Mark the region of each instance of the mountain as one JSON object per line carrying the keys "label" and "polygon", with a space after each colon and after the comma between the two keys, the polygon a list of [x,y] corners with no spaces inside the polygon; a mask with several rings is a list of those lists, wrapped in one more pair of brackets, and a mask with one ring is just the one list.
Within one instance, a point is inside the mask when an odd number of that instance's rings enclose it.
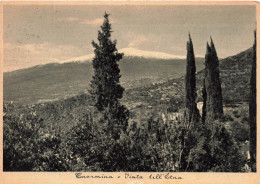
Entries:
{"label": "mountain", "polygon": [[[248,102],[249,94],[251,69],[252,63],[252,47],[236,55],[228,57],[224,59],[220,60],[219,69],[220,67],[220,77],[222,89],[223,99],[224,104],[236,103],[243,102]],[[134,98],[137,102],[141,102],[147,106],[152,106],[157,103],[157,104],[170,104],[178,106],[183,103],[184,95],[184,87],[185,77],[183,76],[178,78],[172,79],[160,84],[152,85],[145,87],[141,87],[137,89],[131,89],[126,91],[125,98],[127,98],[126,102],[133,101]],[[202,90],[204,75],[204,69],[200,70],[197,68],[196,80],[197,86],[197,101],[202,103]],[[157,109],[162,109],[162,106]]]}
{"label": "mountain", "polygon": [[[248,102],[250,89],[250,78],[251,74],[252,58],[252,48],[250,48],[240,53],[233,56],[231,56],[221,60],[219,65],[220,69],[220,75],[223,97],[224,103],[235,102]],[[204,75],[204,70],[203,70],[198,73],[198,85],[202,86],[202,82]]]}
{"label": "mountain", "polygon": [[[84,62],[73,62],[58,64],[50,64],[38,66],[6,73],[4,73],[4,102],[8,102],[13,101],[22,104],[31,104],[56,100],[73,96],[87,92],[93,73],[91,62],[86,61]],[[121,71],[121,83],[126,89],[123,101],[130,106],[134,104],[144,104],[150,106],[156,103],[162,103],[161,99],[175,98],[175,102],[182,103],[184,92],[184,76],[186,68],[186,61],[183,59],[163,59],[151,57],[149,58],[131,55],[127,54],[120,62],[119,66]],[[250,76],[252,60],[252,47],[236,55],[220,60],[220,73],[223,97],[224,103],[248,101]],[[197,87],[198,101],[202,100],[201,95],[202,83],[204,76],[204,59],[200,58],[196,58],[197,76]]]}
{"label": "mountain", "polygon": [[[70,59],[71,62],[57,63],[52,63],[44,65],[40,65],[29,68],[17,70],[16,71],[4,73],[4,101],[8,102],[12,101],[23,104],[29,104],[55,100],[76,95],[78,94],[87,92],[93,73],[92,63],[87,60],[85,62],[86,56],[82,57]],[[143,55],[136,56],[139,55],[128,51],[128,57],[127,53],[119,63],[119,65],[121,72],[121,82],[124,87],[128,89],[144,86],[155,83],[160,83],[172,78],[177,78],[183,75],[185,72],[186,61],[183,59],[164,59],[157,56],[156,58],[154,52],[140,51]],[[197,67],[199,70],[203,68],[204,59],[198,57],[197,62]]]}
{"label": "mountain", "polygon": [[[186,56],[176,55],[168,54],[163,52],[159,52],[142,50],[130,47],[128,48],[124,48],[119,50],[118,52],[123,53],[124,53],[124,55],[130,58],[133,57],[139,57],[153,59],[186,59]],[[78,62],[91,62],[94,56],[94,54],[90,54],[82,56],[79,57],[71,58],[59,61],[58,63]],[[204,57],[203,55],[202,58]]]}
{"label": "mountain", "polygon": [[[81,121],[84,116],[92,109],[90,96],[84,92],[80,94],[80,90],[84,91],[88,87],[91,76],[91,63],[67,63],[63,64],[52,64],[35,67],[4,74],[4,102],[14,101],[14,103],[4,103],[4,110],[9,113],[17,115],[22,114],[29,114],[35,111],[51,129],[61,129],[65,136],[72,126]],[[123,76],[131,76],[130,82],[125,82],[124,85],[129,83],[134,84],[138,83],[137,87],[129,88],[125,91],[124,96],[121,101],[130,111],[130,115],[131,121],[140,122],[146,122],[150,117],[161,118],[163,113],[179,113],[183,109],[184,101],[184,86],[185,60],[152,60],[137,57],[128,59],[127,57],[120,63],[120,68]],[[236,55],[220,60],[220,72],[224,106],[235,102],[236,105],[241,102],[248,102],[249,92],[250,71],[252,63],[252,48],[251,48]],[[159,66],[165,70],[164,71],[173,73],[182,69],[182,75],[174,78],[165,78],[164,82],[158,83],[150,83],[150,79],[137,77],[138,75],[143,76],[140,72],[147,73],[152,69],[154,73],[149,73],[156,76],[155,72]],[[202,101],[201,93],[202,85],[202,81],[204,77],[203,62],[197,59],[197,86],[198,102]],[[230,110],[238,113],[238,108]],[[243,113],[249,111],[244,107]],[[147,63],[151,63],[151,66],[147,68]],[[243,103],[245,107],[249,106],[245,103]],[[246,113],[240,115],[246,117]],[[132,81],[133,76],[137,79]],[[52,101],[56,98],[59,100]],[[52,100],[49,102],[45,101]]]}
{"label": "mountain", "polygon": [[119,52],[123,52],[125,55],[130,56],[135,56],[148,58],[163,59],[186,59],[186,56],[176,55],[169,54],[161,52],[148,51],[136,49],[137,48],[130,48],[132,47],[128,48],[120,49]]}
{"label": "mountain", "polygon": [[[119,50],[118,52],[123,53],[124,53],[125,56],[130,57],[139,57],[153,59],[184,59],[187,57],[185,56],[168,54],[163,52],[158,52],[142,50],[130,47],[128,48],[124,48]],[[94,56],[94,54],[90,54],[82,56],[73,58],[62,60],[58,63],[76,62],[80,62],[91,61]]]}

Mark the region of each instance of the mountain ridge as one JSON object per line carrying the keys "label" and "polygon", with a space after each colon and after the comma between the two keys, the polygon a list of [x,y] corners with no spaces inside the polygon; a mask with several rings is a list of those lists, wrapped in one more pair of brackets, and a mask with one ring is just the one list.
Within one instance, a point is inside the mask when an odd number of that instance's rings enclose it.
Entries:
{"label": "mountain ridge", "polygon": [[[40,100],[47,100],[54,99],[76,95],[83,92],[87,92],[91,80],[93,75],[93,68],[91,62],[71,62],[67,63],[51,63],[44,65],[36,66],[11,72],[4,73],[4,101],[20,101],[26,103],[34,103]],[[136,57],[124,57],[119,63],[122,77],[120,81],[126,89],[132,88],[153,83],[163,82],[169,78],[176,78],[181,76],[185,71],[185,65],[186,63],[184,59],[152,59],[139,57],[135,56]],[[198,68],[203,68],[203,59],[198,59]]]}
{"label": "mountain ridge", "polygon": [[[134,58],[138,57],[146,59],[155,59],[153,60],[160,59],[168,60],[177,59],[185,59],[186,57],[187,56],[169,54],[164,52],[159,52],[136,49],[131,47],[127,48],[124,48],[119,50],[119,51],[117,52],[124,53],[124,58]],[[32,66],[25,68],[21,68],[16,70],[3,72],[5,73],[8,73],[13,72],[18,70],[22,70],[35,67],[39,67],[50,64],[58,64],[84,62],[91,62],[94,56],[94,54],[87,54],[89,55],[85,55],[67,59],[61,60],[57,62],[52,62],[44,64],[40,64]],[[199,56],[196,58],[204,58],[200,56]]]}
{"label": "mountain ridge", "polygon": [[[59,99],[76,95],[82,93],[86,93],[89,87],[89,84],[93,74],[92,63],[90,62],[73,62],[75,63],[52,64],[43,65],[42,67],[34,67],[9,73],[4,73],[4,102],[17,101],[27,104],[31,104],[44,101]],[[172,59],[153,59],[138,57],[124,57],[119,63],[122,77],[121,78],[121,84],[129,91],[128,89],[141,89],[148,86],[152,86],[157,83],[159,88],[161,83],[163,86],[166,80],[169,83],[183,83],[186,69],[186,60],[182,59],[170,60]],[[237,54],[220,60],[220,70],[224,99],[227,101],[232,101],[232,98],[239,100],[239,95],[241,95],[242,101],[246,101],[248,94],[251,58],[251,52],[252,48],[250,48]],[[200,58],[196,58],[197,76],[197,82],[198,96],[200,96],[203,76],[204,59]],[[175,88],[169,95],[174,95]],[[235,97],[230,96],[230,93],[235,93]]]}

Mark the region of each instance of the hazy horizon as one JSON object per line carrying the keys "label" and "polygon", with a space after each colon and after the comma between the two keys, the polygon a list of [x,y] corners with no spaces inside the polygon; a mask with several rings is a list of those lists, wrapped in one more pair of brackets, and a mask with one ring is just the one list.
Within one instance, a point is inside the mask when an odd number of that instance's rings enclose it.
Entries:
{"label": "hazy horizon", "polygon": [[238,53],[251,47],[254,39],[253,32],[256,27],[256,7],[253,5],[243,5],[195,6],[190,5],[146,6],[142,5],[134,6],[130,5],[110,6],[101,6],[87,5],[81,6],[43,5],[39,6],[35,5],[20,5],[18,6],[4,5],[4,71],[6,72],[42,64],[53,63],[93,54],[93,49],[91,43],[92,40],[96,40],[98,31],[103,21],[103,16],[105,11],[110,14],[110,21],[112,25],[112,38],[117,40],[117,46],[118,50],[127,49],[156,52],[164,52],[166,57],[173,55],[182,56],[186,56],[186,43],[188,39],[188,34],[190,31],[194,46],[195,55],[201,57],[205,55],[206,47],[206,43],[211,35],[215,44],[219,58],[224,58]]}

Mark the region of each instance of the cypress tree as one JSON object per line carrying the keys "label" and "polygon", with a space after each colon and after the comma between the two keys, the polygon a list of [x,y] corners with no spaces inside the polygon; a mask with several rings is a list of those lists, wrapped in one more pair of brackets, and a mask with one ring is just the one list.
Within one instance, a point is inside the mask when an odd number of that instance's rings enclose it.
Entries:
{"label": "cypress tree", "polygon": [[219,70],[219,63],[215,47],[213,42],[211,38],[211,42],[210,47],[208,43],[207,42],[207,47],[205,59],[205,86],[207,98],[206,99],[206,112],[205,121],[207,122],[211,122],[222,117],[223,113],[222,97],[222,93]]}
{"label": "cypress tree", "polygon": [[252,171],[256,171],[256,166],[255,168],[256,160],[256,128],[257,130],[256,123],[256,30],[254,33],[253,58],[252,67],[251,71],[250,90],[249,110],[249,114],[250,130],[250,157],[252,169]]}
{"label": "cypress tree", "polygon": [[89,91],[94,102],[94,105],[98,111],[102,116],[101,121],[106,125],[107,131],[111,132],[113,137],[116,139],[119,138],[120,132],[122,130],[126,130],[129,114],[128,110],[124,106],[120,104],[119,100],[122,98],[124,89],[120,84],[119,78],[121,77],[118,62],[123,57],[123,53],[118,53],[116,46],[116,40],[112,41],[111,38],[111,25],[108,18],[109,14],[105,13],[104,17],[104,21],[98,34],[98,43],[91,41],[94,48],[95,58],[94,56],[93,61],[94,75],[90,85],[91,89]]}
{"label": "cypress tree", "polygon": [[203,81],[202,95],[203,99],[202,115],[202,122],[205,123],[206,113],[206,108],[207,96],[205,84],[205,78]]}
{"label": "cypress tree", "polygon": [[189,35],[189,40],[187,43],[187,48],[186,46],[187,52],[187,57],[186,62],[187,60],[186,69],[185,85],[186,93],[185,98],[186,112],[185,110],[186,121],[189,123],[193,122],[197,122],[199,119],[199,112],[197,108],[196,99],[197,96],[196,91],[196,69],[194,52],[193,45],[190,34]]}
{"label": "cypress tree", "polygon": [[116,47],[116,41],[111,42],[111,25],[108,18],[109,15],[106,12],[104,16],[105,19],[101,27],[101,31],[98,31],[98,37],[99,45],[92,40],[92,44],[95,49],[95,56],[93,60],[93,64],[94,72],[93,80],[91,82],[91,88],[90,93],[95,101],[95,107],[100,111],[109,106],[113,106],[114,104],[118,103],[118,99],[122,98],[123,93],[124,89],[119,83],[120,76],[119,73],[120,71],[117,62],[123,57],[123,53],[118,53]]}

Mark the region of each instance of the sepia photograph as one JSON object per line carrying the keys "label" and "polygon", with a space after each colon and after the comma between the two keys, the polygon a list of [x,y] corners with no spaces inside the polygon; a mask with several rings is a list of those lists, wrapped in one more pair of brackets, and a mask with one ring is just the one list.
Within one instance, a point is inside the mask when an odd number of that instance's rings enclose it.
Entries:
{"label": "sepia photograph", "polygon": [[257,173],[257,100],[256,96],[257,46],[257,3],[245,4],[200,4],[133,4],[129,3],[109,4],[101,3],[79,4],[31,3],[23,4],[7,3],[2,5],[2,86],[2,112],[2,130],[3,134],[2,151],[2,173],[27,172],[73,172],[75,178],[105,178],[110,176],[99,172],[127,172],[123,178],[138,178],[137,172],[153,173],[162,172],[165,179],[173,173]]}

